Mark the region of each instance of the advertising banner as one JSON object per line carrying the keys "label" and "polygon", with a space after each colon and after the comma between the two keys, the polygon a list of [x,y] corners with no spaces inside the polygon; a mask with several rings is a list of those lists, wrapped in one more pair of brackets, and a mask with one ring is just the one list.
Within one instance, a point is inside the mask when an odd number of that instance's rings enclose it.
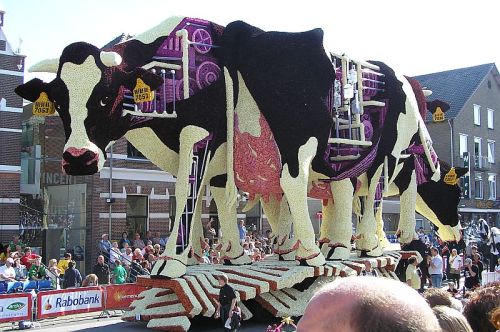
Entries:
{"label": "advertising banner", "polygon": [[10,322],[26,320],[31,320],[32,304],[32,295],[29,293],[21,293],[19,294],[10,294],[0,295],[0,323],[6,322]]}
{"label": "advertising banner", "polygon": [[128,308],[133,301],[138,298],[138,295],[142,292],[148,289],[147,287],[139,286],[135,284],[124,284],[120,285],[110,285],[105,287],[106,299],[105,308],[109,310],[124,309]]}
{"label": "advertising banner", "polygon": [[37,295],[37,313],[39,319],[44,318],[65,315],[91,312],[104,310],[104,293],[102,288],[98,287],[88,287],[86,288],[79,288],[39,292]]}

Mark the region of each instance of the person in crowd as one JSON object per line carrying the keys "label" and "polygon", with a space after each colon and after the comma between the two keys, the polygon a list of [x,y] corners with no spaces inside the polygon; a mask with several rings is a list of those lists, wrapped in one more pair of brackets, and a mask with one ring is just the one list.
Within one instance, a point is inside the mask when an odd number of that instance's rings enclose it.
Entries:
{"label": "person in crowd", "polygon": [[110,283],[110,270],[109,266],[105,263],[105,260],[103,255],[99,255],[97,259],[97,263],[94,265],[93,270],[93,274],[97,275],[97,276],[99,280],[100,284],[106,285]]}
{"label": "person in crowd", "polygon": [[439,305],[451,307],[452,305],[452,298],[450,294],[445,290],[441,288],[428,288],[423,294],[424,299],[425,299],[431,308]]}
{"label": "person in crowd", "polygon": [[140,261],[139,262],[143,260],[143,255],[140,248],[136,248],[133,252],[133,254],[132,259],[136,261]]}
{"label": "person in crowd", "polygon": [[220,259],[217,251],[213,249],[210,249],[209,253],[210,257],[211,264],[218,264],[220,263]]}
{"label": "person in crowd", "polygon": [[453,297],[457,296],[459,291],[455,286],[455,282],[453,281],[449,282],[448,283],[448,287],[447,292]]}
{"label": "person in crowd", "polygon": [[123,232],[122,235],[122,237],[119,242],[119,248],[122,249],[125,247],[125,244],[129,246],[131,246],[131,242],[128,238],[128,234],[127,232]]}
{"label": "person in crowd", "polygon": [[423,298],[419,294],[406,284],[390,279],[369,277],[363,278],[355,277],[337,278],[332,282],[327,284],[314,294],[307,306],[304,313],[297,326],[297,332],[330,332],[334,326],[336,331],[405,332],[436,332],[441,331],[439,323],[432,310]]}
{"label": "person in crowd", "polygon": [[161,247],[165,247],[166,244],[165,241],[161,236],[160,232],[155,232],[155,236],[154,236],[152,241],[153,243],[153,245],[159,245]]}
{"label": "person in crowd", "polygon": [[9,244],[10,250],[13,251],[11,252],[19,250],[16,248],[19,246],[21,249],[25,247],[25,244],[20,240],[20,236],[18,235],[13,235],[13,239]]}
{"label": "person in crowd", "polygon": [[499,279],[500,275],[500,258],[498,258],[497,261],[497,263],[495,267],[496,277],[496,279]]}
{"label": "person in crowd", "polygon": [[452,280],[456,283],[456,287],[460,289],[460,273],[462,269],[463,264],[461,256],[458,253],[457,249],[451,249],[451,254],[449,258],[449,274],[448,279]]}
{"label": "person in crowd", "polygon": [[141,240],[141,235],[139,233],[135,233],[135,236],[133,242],[133,246],[136,250],[137,248],[141,250],[143,250],[146,245],[142,239]]}
{"label": "person in crowd", "polygon": [[51,259],[50,261],[49,259],[49,264],[48,268],[46,272],[47,276],[50,278],[51,282],[52,288],[57,289],[61,288],[60,287],[59,279],[61,271],[62,270],[58,268],[58,263],[56,259]]}
{"label": "person in crowd", "polygon": [[75,262],[71,260],[68,264],[68,268],[65,273],[65,276],[63,282],[63,288],[65,289],[69,288],[78,287],[81,285],[82,281],[82,277],[78,269],[75,268]]}
{"label": "person in crowd", "polygon": [[36,259],[35,259],[28,272],[29,281],[30,280],[39,281],[45,279],[47,275],[46,267],[41,264],[41,257]]}
{"label": "person in crowd", "polygon": [[488,240],[487,245],[489,245],[489,258],[490,264],[489,269],[490,273],[495,271],[495,266],[499,257],[500,251],[500,230],[496,227],[492,227],[490,233],[489,239]]}
{"label": "person in crowd", "polygon": [[481,255],[478,253],[477,253],[473,255],[472,260],[472,264],[478,267],[478,277],[480,281],[482,277],[482,273],[484,269],[484,266]]}
{"label": "person in crowd", "polygon": [[118,244],[117,242],[113,242],[110,251],[110,256],[109,265],[114,268],[116,260],[120,260],[121,254],[120,250],[119,249]]}
{"label": "person in crowd", "polygon": [[495,332],[495,328],[490,319],[492,314],[496,308],[500,307],[500,282],[493,282],[495,283],[488,284],[475,290],[471,295],[468,302],[465,304],[463,312],[473,330],[473,331],[490,332]]}
{"label": "person in crowd", "polygon": [[[217,308],[215,316],[216,319],[220,317],[223,325],[224,326],[231,313],[232,313],[235,307],[237,299],[236,298],[236,294],[234,290],[228,283],[228,278],[226,274],[221,274],[216,277],[219,283],[220,287],[218,300],[216,300]],[[231,331],[231,329],[224,327],[224,331]]]}
{"label": "person in crowd", "polygon": [[133,253],[131,248],[129,247],[127,247],[125,252],[122,257],[123,257],[122,261],[125,265],[126,264],[130,265],[133,259]]}
{"label": "person in crowd", "polygon": [[473,331],[466,318],[459,311],[449,307],[440,305],[433,307],[433,311],[439,322],[439,324],[443,332],[473,332]]}
{"label": "person in crowd", "polygon": [[479,225],[479,231],[478,233],[482,239],[483,240],[487,240],[488,237],[490,233],[490,228],[486,220],[482,218],[481,217],[478,221]]}
{"label": "person in crowd", "polygon": [[135,260],[134,259],[131,263],[129,277],[129,282],[131,283],[135,283],[137,280],[137,276],[146,274],[146,272],[140,264]]}
{"label": "person in crowd", "polygon": [[208,238],[208,243],[211,247],[213,245],[214,239],[216,236],[216,231],[213,225],[215,222],[214,218],[212,217],[211,217],[208,222],[203,225],[203,230],[204,236],[207,240]]}
{"label": "person in crowd", "polygon": [[68,268],[69,263],[72,259],[72,257],[71,253],[67,252],[66,252],[63,257],[63,259],[60,259],[57,265],[60,271],[60,278],[63,279],[64,277],[65,272]]}
{"label": "person in crowd", "polygon": [[128,243],[124,243],[122,248],[120,250],[122,254],[125,254],[127,250],[127,248],[131,249],[130,245]]}
{"label": "person in crowd", "polygon": [[373,268],[371,263],[368,259],[364,261],[365,269],[361,271],[361,275],[364,276],[369,276],[378,277],[378,272],[374,269]]}
{"label": "person in crowd", "polygon": [[431,277],[432,287],[439,288],[441,288],[442,284],[443,274],[443,262],[442,258],[439,254],[438,248],[434,247],[432,248],[431,249],[431,257],[429,263],[429,273]]}
{"label": "person in crowd", "polygon": [[115,264],[115,267],[113,271],[114,283],[115,284],[121,284],[125,283],[127,275],[127,272],[118,259]]}
{"label": "person in crowd", "polygon": [[2,252],[0,254],[0,265],[4,265],[7,259],[7,258],[11,258],[11,250],[9,245],[6,245],[6,246],[2,248]]}
{"label": "person in crowd", "polygon": [[252,261],[257,261],[255,262],[263,260],[263,257],[261,253],[260,249],[256,248],[254,250],[254,254],[252,256]]}
{"label": "person in crowd", "polygon": [[245,219],[244,221],[243,219],[239,221],[238,226],[240,241],[242,243],[244,243],[247,235],[247,230],[245,226]]}
{"label": "person in crowd", "polygon": [[490,321],[496,330],[497,331],[499,331],[500,329],[500,306],[493,310],[490,316]]}
{"label": "person in crowd", "polygon": [[151,243],[152,245],[153,237],[152,233],[149,229],[146,233],[146,237],[145,240],[147,241],[151,241]]}
{"label": "person in crowd", "polygon": [[252,256],[253,253],[251,252],[249,248],[249,244],[248,242],[244,242],[243,244],[244,254],[250,256]]}
{"label": "person in crowd", "polygon": [[15,270],[13,266],[15,261],[11,258],[9,256],[6,260],[4,265],[0,266],[0,281],[8,281],[6,282],[16,281],[16,274]]}
{"label": "person in crowd", "polygon": [[417,256],[411,256],[408,260],[408,265],[406,271],[406,281],[409,286],[418,291],[420,290],[421,282],[418,267],[419,262],[418,261]]}
{"label": "person in crowd", "polygon": [[466,289],[470,290],[475,288],[479,286],[480,285],[479,274],[479,270],[478,266],[473,264],[471,259],[467,258],[465,261],[464,266],[463,266],[465,278],[464,283]]}
{"label": "person in crowd", "polygon": [[470,256],[467,256],[472,259],[474,256],[475,255],[479,253],[478,251],[478,247],[475,243],[473,246],[472,244]]}
{"label": "person in crowd", "polygon": [[157,258],[161,255],[162,251],[161,248],[162,248],[160,244],[158,244],[158,243],[153,245],[153,256],[154,254],[155,258]]}
{"label": "person in crowd", "polygon": [[144,249],[142,255],[143,253],[143,257],[145,260],[149,260],[149,256],[153,255],[154,257],[154,249],[152,245],[147,245]]}
{"label": "person in crowd", "polygon": [[94,274],[90,274],[86,276],[86,277],[82,282],[82,287],[88,287],[97,286],[99,285],[98,281],[98,277]]}
{"label": "person in crowd", "polygon": [[104,257],[106,262],[109,262],[110,255],[111,243],[109,240],[109,235],[107,234],[102,234],[101,239],[98,246],[99,248],[99,253]]}
{"label": "person in crowd", "polygon": [[24,250],[24,254],[21,258],[21,263],[26,266],[27,269],[30,270],[31,266],[37,259],[41,259],[41,257],[37,255],[32,253],[32,249],[30,247],[26,247]]}
{"label": "person in crowd", "polygon": [[15,260],[14,258],[14,268],[16,275],[15,279],[18,281],[23,281],[27,280],[28,276],[28,271],[25,266],[21,264],[20,258],[16,258]]}

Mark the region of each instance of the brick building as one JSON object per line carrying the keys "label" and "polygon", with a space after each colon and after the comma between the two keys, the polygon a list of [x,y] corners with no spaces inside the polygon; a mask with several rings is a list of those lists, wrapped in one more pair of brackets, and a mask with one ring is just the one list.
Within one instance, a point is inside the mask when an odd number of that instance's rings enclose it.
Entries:
{"label": "brick building", "polygon": [[459,211],[466,222],[483,218],[493,224],[500,225],[500,202],[498,194],[498,175],[500,171],[500,155],[496,147],[496,142],[500,141],[500,117],[498,112],[500,108],[500,75],[494,63],[429,74],[415,77],[424,86],[433,91],[431,99],[440,99],[450,104],[450,110],[445,113],[445,120],[441,122],[435,122],[429,114],[426,122],[437,152],[440,158],[453,165],[462,167],[468,163],[470,170],[469,176],[462,179],[461,185],[464,190],[464,196],[459,207]]}
{"label": "brick building", "polygon": [[11,239],[13,234],[19,231],[20,180],[21,176],[20,156],[22,131],[21,126],[22,99],[14,94],[14,87],[23,83],[24,69],[24,56],[13,50],[2,29],[7,20],[5,19],[6,13],[0,8],[0,242],[6,241]]}

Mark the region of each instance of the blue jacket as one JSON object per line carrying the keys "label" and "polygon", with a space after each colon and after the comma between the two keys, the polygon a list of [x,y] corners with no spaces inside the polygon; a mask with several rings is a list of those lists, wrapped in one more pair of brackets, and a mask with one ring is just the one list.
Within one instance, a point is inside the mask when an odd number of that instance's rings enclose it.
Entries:
{"label": "blue jacket", "polygon": [[79,271],[73,267],[74,268],[68,268],[65,273],[64,275],[63,288],[78,287],[82,282],[82,277]]}

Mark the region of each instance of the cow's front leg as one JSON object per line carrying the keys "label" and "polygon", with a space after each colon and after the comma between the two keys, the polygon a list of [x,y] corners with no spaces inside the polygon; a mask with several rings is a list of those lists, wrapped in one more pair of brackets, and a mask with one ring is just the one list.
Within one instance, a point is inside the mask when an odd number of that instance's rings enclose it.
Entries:
{"label": "cow's front leg", "polygon": [[316,153],[318,143],[316,137],[311,137],[307,142],[298,149],[297,157],[298,167],[298,173],[295,177],[290,174],[289,164],[284,164],[280,180],[280,184],[288,200],[293,222],[293,226],[297,248],[296,257],[302,263],[312,266],[317,266],[325,264],[325,258],[315,243],[315,237],[314,232],[308,211],[307,199],[309,172],[311,162]]}
{"label": "cow's front leg", "polygon": [[261,199],[262,206],[265,214],[271,227],[271,229],[275,237],[274,240],[274,253],[278,255],[279,260],[290,261],[295,260],[295,254],[293,246],[293,241],[290,237],[292,219],[286,196],[283,196],[280,201],[275,195],[270,195],[269,200]]}
{"label": "cow's front leg", "polygon": [[186,202],[189,192],[189,176],[191,172],[193,153],[193,145],[209,135],[208,131],[199,127],[190,125],[182,129],[180,135],[179,158],[179,164],[175,188],[176,202],[177,204],[174,225],[172,231],[172,235],[166,245],[165,251],[153,267],[151,276],[175,278],[181,276],[186,273],[186,266],[190,247],[181,254],[176,254],[177,235],[179,231],[181,219],[186,206]]}
{"label": "cow's front leg", "polygon": [[354,187],[350,179],[346,179],[339,181],[335,181],[331,183],[331,189],[334,199],[329,199],[327,205],[323,207],[323,214],[321,239],[329,239],[328,244],[323,244],[322,251],[326,256],[327,259],[338,260],[344,260],[349,258],[351,249],[352,227],[352,207]]}
{"label": "cow's front leg", "polygon": [[222,246],[221,255],[225,264],[238,265],[251,264],[251,258],[247,255],[245,255],[243,248],[240,242],[239,232],[237,224],[237,215],[236,206],[237,202],[233,202],[228,205],[226,199],[226,189],[212,186],[211,191],[218,210],[218,215],[222,231],[222,237],[221,242]]}
{"label": "cow's front leg", "polygon": [[382,171],[382,165],[380,165],[369,180],[368,189],[368,193],[365,200],[365,206],[363,216],[358,224],[356,232],[356,249],[367,252],[368,255],[376,257],[382,255],[382,249],[379,242],[378,237],[376,234],[377,226],[375,218],[374,209],[375,198],[377,187]]}
{"label": "cow's front leg", "polygon": [[201,184],[199,192],[197,198],[193,216],[192,216],[189,239],[190,239],[189,243],[191,247],[191,252],[188,256],[187,265],[196,265],[203,262],[203,249],[205,249],[208,244],[205,241],[203,234],[203,230],[201,218],[202,209],[203,193],[204,184]]}
{"label": "cow's front leg", "polygon": [[377,225],[377,229],[376,233],[379,240],[380,246],[385,249],[390,247],[390,243],[387,238],[386,234],[384,230],[384,222],[382,217],[383,209],[383,199],[382,199],[376,212],[375,217]]}
{"label": "cow's front leg", "polygon": [[415,171],[412,171],[410,179],[407,187],[402,193],[400,197],[400,218],[398,227],[397,234],[399,234],[399,239],[400,243],[404,244],[409,243],[413,240],[419,238],[415,231],[416,222],[415,217],[415,213],[417,194],[417,189],[416,176]]}

